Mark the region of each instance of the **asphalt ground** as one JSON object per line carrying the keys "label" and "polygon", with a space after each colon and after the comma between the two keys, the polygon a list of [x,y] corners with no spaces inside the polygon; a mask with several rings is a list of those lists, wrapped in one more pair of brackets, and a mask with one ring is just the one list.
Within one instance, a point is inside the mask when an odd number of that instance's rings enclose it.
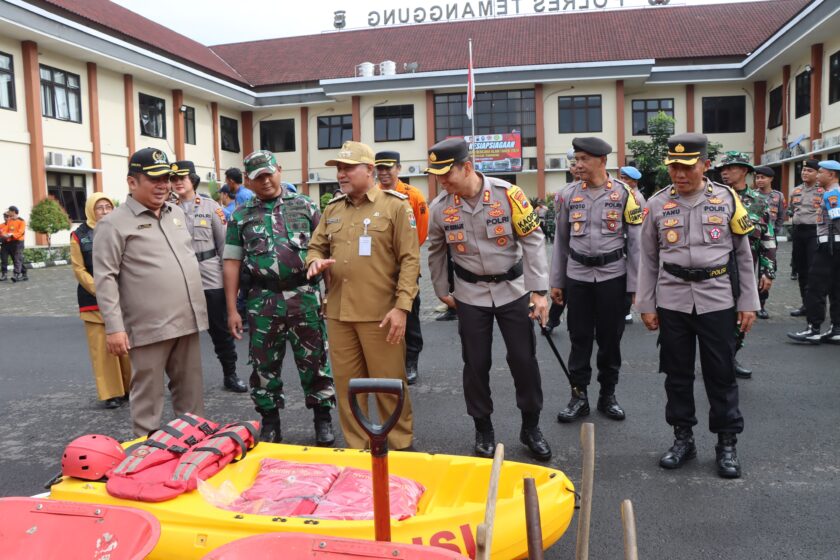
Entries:
{"label": "asphalt ground", "polygon": [[[714,463],[715,436],[706,430],[708,404],[699,379],[696,386],[698,459],[676,471],[661,470],[656,461],[672,442],[672,434],[664,419],[664,377],[659,373],[655,334],[647,332],[638,321],[626,330],[623,343],[623,371],[616,395],[628,414],[625,422],[614,422],[593,411],[596,439],[596,468],[592,515],[590,558],[623,558],[620,501],[631,498],[635,509],[640,557],[686,559],[835,559],[840,557],[840,347],[789,344],[785,333],[801,327],[804,321],[787,316],[799,303],[798,291],[789,277],[789,243],[780,245],[780,273],[767,306],[772,319],[758,322],[739,358],[756,371],[752,380],[740,382],[741,406],[747,425],[737,444],[744,472],[740,480],[724,480],[716,477]],[[0,496],[30,495],[43,491],[42,485],[57,472],[63,447],[77,435],[100,432],[119,438],[131,438],[128,408],[105,410],[97,403],[82,324],[75,310],[75,283],[69,266],[30,271],[29,283],[0,283],[0,413]],[[425,346],[421,359],[421,381],[410,390],[415,410],[416,447],[422,451],[470,455],[474,431],[463,402],[457,322],[433,322],[435,301],[426,273],[421,281]],[[569,388],[548,345],[542,339],[537,343],[545,396],[542,428],[555,453],[549,465],[562,470],[578,485],[581,477],[580,426],[556,424],[555,415],[568,402]],[[494,418],[498,440],[505,442],[508,460],[531,461],[518,442],[519,422],[499,331],[494,338],[492,382],[496,407]],[[208,418],[221,422],[256,418],[248,396],[221,391],[222,374],[206,333],[201,344]],[[284,367],[288,405],[282,416],[287,443],[312,444],[312,416],[305,410],[289,353]],[[576,518],[566,535],[545,554],[550,559],[574,558]],[[553,334],[562,352],[569,352],[565,323]],[[238,342],[240,374],[246,373],[247,343]],[[165,419],[172,418],[171,408],[167,405]]]}

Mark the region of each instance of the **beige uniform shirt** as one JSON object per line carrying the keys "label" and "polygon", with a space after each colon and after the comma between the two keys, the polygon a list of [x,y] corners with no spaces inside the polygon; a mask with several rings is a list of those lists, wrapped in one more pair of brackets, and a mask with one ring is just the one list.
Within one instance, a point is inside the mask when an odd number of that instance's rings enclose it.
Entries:
{"label": "beige uniform shirt", "polygon": [[684,200],[672,185],[655,194],[647,201],[646,214],[641,230],[641,252],[636,300],[636,307],[640,313],[655,313],[657,307],[680,312],[703,314],[735,307],[730,275],[726,274],[693,283],[676,277],[662,269],[662,263],[671,263],[687,268],[716,268],[727,264],[734,249],[737,263],[740,289],[737,311],[757,311],[760,307],[748,235],[735,232],[751,230],[752,224],[738,197],[727,187],[705,180],[702,194],[693,207]]}
{"label": "beige uniform shirt", "polygon": [[218,203],[207,197],[196,195],[194,200],[179,204],[185,215],[187,229],[192,237],[192,246],[199,264],[203,288],[206,290],[223,288],[222,271],[222,257],[225,242],[226,224],[222,210]]}
{"label": "beige uniform shirt", "polygon": [[[331,265],[325,318],[350,322],[381,321],[394,306],[409,313],[418,290],[417,280],[420,273],[419,249],[415,217],[405,194],[372,187],[357,207],[346,195],[338,195],[328,204],[310,241],[306,262],[307,267],[316,259],[332,258],[337,261]],[[370,237],[370,256],[362,255],[363,237]]]}
{"label": "beige uniform shirt", "polygon": [[794,188],[791,194],[789,207],[792,214],[792,223],[795,225],[816,225],[818,218],[824,192],[824,189],[815,182],[812,186],[803,183]]}
{"label": "beige uniform shirt", "polygon": [[507,195],[508,189],[515,188],[508,182],[478,174],[484,181],[474,208],[457,195],[441,194],[430,205],[429,246],[429,264],[433,286],[438,297],[448,296],[450,290],[447,269],[447,247],[453,261],[463,268],[477,275],[497,275],[505,273],[522,260],[523,274],[516,279],[507,281],[469,283],[454,275],[454,295],[456,299],[471,305],[484,307],[501,306],[516,300],[531,291],[543,291],[548,289],[548,271],[543,232],[538,227],[526,236],[518,236],[512,224],[514,219],[512,207]]}
{"label": "beige uniform shirt", "polygon": [[[640,225],[642,221],[642,208],[627,185],[619,180],[609,177],[604,187],[593,188],[584,182],[576,182],[569,185],[563,190],[556,208],[556,237],[553,252],[550,281],[551,288],[566,288],[566,277],[583,282],[603,282],[627,274],[627,292],[635,292],[638,270]],[[571,251],[590,257],[597,257],[623,248],[627,256],[602,266],[587,266],[571,259]]]}
{"label": "beige uniform shirt", "polygon": [[127,332],[132,347],[142,346],[208,329],[206,304],[198,266],[183,211],[175,205],[165,203],[159,218],[150,210],[129,196],[125,202],[97,223],[93,255],[95,284],[98,302],[106,327],[106,333]]}

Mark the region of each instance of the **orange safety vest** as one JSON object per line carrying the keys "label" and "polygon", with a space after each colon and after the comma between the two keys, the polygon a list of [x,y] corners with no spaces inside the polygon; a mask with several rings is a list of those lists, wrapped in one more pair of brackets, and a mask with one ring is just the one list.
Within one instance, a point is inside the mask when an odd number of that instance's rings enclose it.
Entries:
{"label": "orange safety vest", "polygon": [[394,190],[409,197],[409,203],[413,210],[415,216],[419,245],[422,245],[426,239],[428,231],[429,215],[428,205],[421,191],[415,187],[406,184],[398,180],[397,184]]}

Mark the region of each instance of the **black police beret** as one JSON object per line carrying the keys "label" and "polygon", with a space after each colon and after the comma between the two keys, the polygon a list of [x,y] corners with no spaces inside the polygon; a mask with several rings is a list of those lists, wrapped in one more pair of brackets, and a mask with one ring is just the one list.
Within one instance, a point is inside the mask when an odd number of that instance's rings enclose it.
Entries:
{"label": "black police beret", "polygon": [[803,164],[803,167],[812,169],[813,170],[819,170],[819,165],[820,161],[816,159],[806,159]]}
{"label": "black police beret", "polygon": [[754,168],[754,173],[769,177],[775,177],[775,171],[771,167],[767,166],[759,166]]}
{"label": "black police beret", "polygon": [[597,157],[606,156],[612,152],[612,146],[605,141],[596,137],[585,137],[581,138],[574,138],[572,141],[572,146],[576,152],[583,152]]}

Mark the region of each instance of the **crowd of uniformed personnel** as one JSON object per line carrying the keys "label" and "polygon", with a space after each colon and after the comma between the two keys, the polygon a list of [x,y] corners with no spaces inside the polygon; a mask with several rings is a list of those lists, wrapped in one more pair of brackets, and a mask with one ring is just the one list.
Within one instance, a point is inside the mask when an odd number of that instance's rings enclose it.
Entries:
{"label": "crowd of uniformed personnel", "polygon": [[[772,190],[772,168],[754,168],[743,154],[727,151],[720,166],[724,185],[706,178],[711,165],[706,136],[690,133],[670,137],[666,163],[672,182],[645,201],[637,187],[640,171],[624,166],[618,178],[607,172],[606,161],[613,148],[600,138],[574,138],[571,163],[574,180],[554,196],[554,243],[549,266],[544,232],[549,214],[534,207],[520,188],[476,171],[463,139],[447,139],[429,148],[427,173],[435,176],[443,191],[428,206],[420,191],[400,181],[400,153],[391,151],[375,153],[365,144],[347,141],[326,165],[335,167],[340,190],[323,209],[281,181],[281,168],[272,153],[258,150],[244,158],[244,172],[228,170],[222,207],[195,191],[200,180],[191,161],[170,162],[162,152],[148,148],[132,155],[129,165],[129,200],[117,209],[106,197],[92,197],[88,223],[76,232],[80,307],[95,308],[104,332],[89,335],[92,361],[105,360],[105,353],[131,358],[130,402],[135,432],[141,435],[160,426],[164,372],[168,377],[176,412],[203,412],[201,369],[196,334],[208,326],[227,390],[247,391],[236,373],[235,339],[249,334],[250,395],[262,419],[261,440],[282,442],[280,411],[285,403],[281,369],[287,341],[291,344],[307,407],[313,411],[316,445],[334,445],[331,411],[335,407],[347,446],[363,449],[368,443],[349,409],[348,386],[353,377],[385,377],[416,383],[423,342],[419,317],[420,244],[427,241],[432,285],[437,297],[457,315],[462,350],[464,399],[475,426],[475,455],[492,458],[496,446],[490,376],[494,322],[501,329],[521,420],[520,440],[536,460],[548,461],[553,453],[539,426],[543,400],[533,320],[549,336],[565,306],[570,339],[569,372],[571,399],[556,419],[566,424],[588,415],[593,346],[597,342],[598,411],[614,421],[626,419],[616,395],[621,363],[621,337],[633,303],[647,329],[659,331],[660,370],[665,374],[666,422],[674,428],[675,442],[659,461],[662,468],[676,469],[696,455],[692,429],[697,423],[693,394],[695,351],[699,339],[701,369],[710,405],[709,429],[718,435],[715,464],[721,477],[741,476],[735,441],[743,429],[736,378],[751,375],[734,357],[767,299],[776,270],[775,238],[786,212],[785,201]],[[840,243],[840,162],[807,162],[804,181],[792,194],[797,269],[810,325],[804,339],[840,342]],[[413,449],[413,411],[409,395],[388,442],[393,449]],[[150,272],[164,268],[168,298],[149,307]],[[831,298],[832,329],[821,335],[826,293]],[[107,391],[102,373],[101,399],[119,398],[128,380]],[[394,401],[378,396],[380,418],[388,417]],[[756,172],[756,190],[747,186],[747,175]]]}

